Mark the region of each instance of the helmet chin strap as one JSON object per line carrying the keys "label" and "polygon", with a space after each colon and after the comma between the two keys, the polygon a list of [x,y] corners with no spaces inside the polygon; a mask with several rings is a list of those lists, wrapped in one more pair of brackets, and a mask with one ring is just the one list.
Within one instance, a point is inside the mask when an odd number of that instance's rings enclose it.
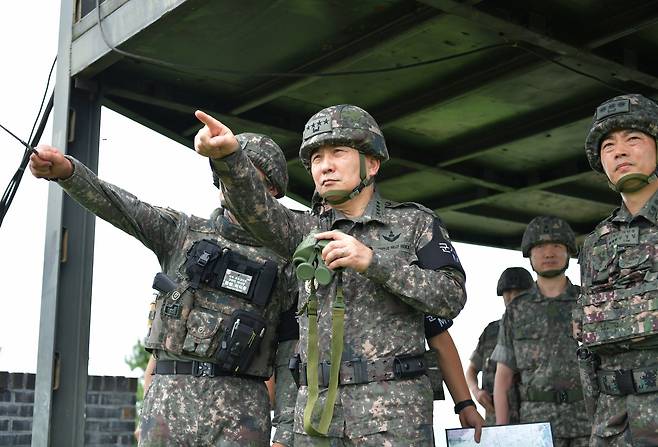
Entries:
{"label": "helmet chin strap", "polygon": [[352,199],[362,192],[366,187],[373,183],[374,178],[367,176],[366,161],[365,155],[361,152],[359,152],[360,172],[360,182],[355,188],[350,191],[344,190],[337,190],[327,191],[325,194],[321,195],[323,201],[331,205],[338,205]]}
{"label": "helmet chin strap", "polygon": [[652,174],[648,175],[640,173],[631,173],[621,177],[615,185],[609,181],[608,182],[609,187],[614,191],[620,193],[632,193],[640,190],[654,181],[658,180],[658,167]]}
{"label": "helmet chin strap", "polygon": [[[616,184],[614,184],[608,180],[608,186],[614,191],[620,193],[632,193],[640,190],[654,181],[658,180],[658,165],[655,170],[650,175],[646,175],[641,173],[631,173],[621,177]],[[658,148],[656,152],[657,162],[658,160]],[[658,141],[656,143],[658,147]]]}
{"label": "helmet chin strap", "polygon": [[537,274],[539,276],[546,278],[553,278],[558,276],[566,271],[569,265],[569,259],[568,257],[565,266],[561,269],[559,269],[549,270],[541,272],[537,271],[531,261],[530,262],[532,268]]}

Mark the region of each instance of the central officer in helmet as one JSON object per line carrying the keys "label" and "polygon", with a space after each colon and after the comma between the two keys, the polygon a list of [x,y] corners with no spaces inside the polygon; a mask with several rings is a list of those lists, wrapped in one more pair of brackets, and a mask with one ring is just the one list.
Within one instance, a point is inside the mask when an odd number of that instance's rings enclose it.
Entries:
{"label": "central officer in helmet", "polygon": [[[313,211],[305,214],[295,214],[271,199],[258,181],[256,171],[229,128],[201,111],[195,114],[205,125],[195,137],[195,148],[200,154],[208,156],[225,189],[225,196],[240,222],[262,241],[283,256],[293,258],[317,242],[319,258],[310,259],[316,268],[316,278],[300,281],[299,311],[300,319],[299,364],[300,384],[294,424],[295,445],[380,445],[401,446],[432,445],[432,393],[422,357],[424,350],[424,313],[453,319],[465,305],[464,272],[441,221],[432,211],[416,203],[396,203],[382,198],[375,189],[374,178],[388,155],[384,137],[376,122],[364,109],[351,105],[338,105],[323,109],[312,117],[305,126],[299,155],[304,165],[311,172],[315,186]],[[325,264],[332,276],[326,275]]]}

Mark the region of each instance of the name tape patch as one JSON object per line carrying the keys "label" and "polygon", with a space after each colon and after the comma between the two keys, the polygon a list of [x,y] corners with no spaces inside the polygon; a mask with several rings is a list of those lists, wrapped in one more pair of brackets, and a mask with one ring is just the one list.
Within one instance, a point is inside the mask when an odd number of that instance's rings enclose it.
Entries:
{"label": "name tape patch", "polygon": [[613,115],[630,112],[630,99],[621,99],[604,104],[598,107],[596,111],[596,119],[597,121]]}

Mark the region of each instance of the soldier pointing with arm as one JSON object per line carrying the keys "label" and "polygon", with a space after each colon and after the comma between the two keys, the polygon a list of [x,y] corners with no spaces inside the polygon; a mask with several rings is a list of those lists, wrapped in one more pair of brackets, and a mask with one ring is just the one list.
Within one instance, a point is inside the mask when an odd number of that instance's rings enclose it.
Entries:
{"label": "soldier pointing with arm", "polygon": [[[195,114],[206,125],[197,134],[195,145],[198,152],[209,157],[225,188],[226,199],[240,222],[262,241],[286,258],[292,258],[299,244],[313,234],[321,250],[320,258],[313,261],[323,274],[300,282],[300,387],[295,418],[295,445],[324,445],[329,437],[332,445],[382,445],[401,446],[432,445],[432,394],[422,359],[424,348],[424,313],[454,318],[465,304],[464,273],[444,228],[433,212],[415,203],[396,203],[382,198],[375,189],[374,178],[388,155],[384,138],[376,122],[366,111],[350,104],[324,108],[310,119],[304,129],[300,158],[313,177],[319,203],[310,214],[294,214],[272,200],[257,181],[254,168],[228,128],[202,112]],[[320,267],[320,260],[335,273],[330,279]]]}
{"label": "soldier pointing with arm", "polygon": [[[128,192],[101,180],[83,164],[52,147],[41,145],[31,158],[30,169],[35,177],[54,180],[73,198],[91,212],[139,240],[157,256],[162,269],[155,284],[160,290],[145,345],[155,356],[154,375],[145,397],[140,426],[140,446],[216,445],[264,447],[269,445],[271,429],[268,394],[263,381],[272,375],[278,343],[277,325],[296,299],[296,280],[291,283],[286,261],[265,247],[235,222],[230,210],[217,208],[209,219],[186,215],[173,209],[149,205]],[[272,198],[285,195],[288,179],[285,159],[279,147],[264,135],[241,134],[236,141],[242,142],[246,156],[257,168],[256,180]],[[292,437],[292,411],[284,409],[295,404],[289,399],[277,406],[279,424],[275,440],[289,443]],[[285,386],[285,379],[276,383]]]}

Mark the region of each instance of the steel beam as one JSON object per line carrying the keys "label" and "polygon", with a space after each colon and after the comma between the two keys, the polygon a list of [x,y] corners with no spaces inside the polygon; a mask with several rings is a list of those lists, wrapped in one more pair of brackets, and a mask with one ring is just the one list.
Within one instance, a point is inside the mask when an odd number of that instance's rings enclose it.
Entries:
{"label": "steel beam", "polygon": [[653,91],[658,91],[658,77],[648,74],[594,54],[590,51],[558,40],[509,21],[453,0],[419,0],[423,3],[436,8],[446,13],[461,17],[484,28],[498,33],[509,41],[524,42],[547,51],[556,55],[552,60],[558,60],[562,63],[569,62],[566,60],[578,61],[580,71],[584,71],[610,84],[621,86],[626,82],[631,81]]}
{"label": "steel beam", "polygon": [[464,76],[454,82],[443,84],[429,91],[424,87],[419,91],[406,94],[404,99],[391,101],[391,105],[380,110],[375,113],[380,127],[385,128],[394,124],[399,120],[408,116],[439,105],[473,91],[473,90],[501,80],[510,76],[514,76],[531,71],[545,63],[533,55],[523,54],[503,61],[493,66],[489,60],[479,66],[467,71],[473,74]]}
{"label": "steel beam", "polygon": [[[423,24],[441,19],[441,13],[433,8],[423,6],[420,10],[415,10],[400,16],[385,25],[366,34],[336,49],[291,70],[292,73],[315,72],[329,72],[344,69],[368,56],[381,47],[414,35]],[[262,84],[244,94],[248,99],[230,110],[230,114],[238,115],[300,88],[317,81],[317,77],[296,78],[293,82],[288,79],[276,79]]]}
{"label": "steel beam", "polygon": [[[51,439],[51,416],[53,408],[52,396],[56,375],[55,345],[56,323],[60,269],[63,211],[63,191],[52,182],[49,186],[47,210],[47,232],[45,241],[39,335],[37,361],[37,370],[35,382],[35,400],[33,414],[32,447],[49,447]],[[54,96],[53,121],[53,132],[52,141],[55,146],[67,148],[67,132],[70,85],[70,52],[74,11],[74,2],[70,0],[61,0],[60,12],[58,58]]]}
{"label": "steel beam", "polygon": [[[570,160],[562,162],[559,166],[552,166],[546,169],[530,173],[527,177],[529,181],[525,186],[516,188],[512,191],[501,192],[481,187],[466,191],[462,194],[450,194],[446,196],[438,196],[425,202],[427,207],[440,211],[460,210],[474,206],[490,203],[492,199],[497,199],[506,195],[541,190],[548,190],[552,188],[561,187],[568,183],[576,181],[586,176],[591,175],[592,171],[584,157],[576,157]],[[589,197],[586,193],[582,194],[568,190],[569,197],[584,200],[597,201]],[[567,195],[567,191],[563,189],[556,189],[556,194]],[[610,198],[605,201],[612,206]]]}
{"label": "steel beam", "polygon": [[[95,224],[93,215],[84,210],[68,196],[63,195],[60,187],[52,182],[49,192],[46,252],[44,258],[44,283],[42,299],[32,445],[45,447],[52,445],[83,446],[85,438],[85,415],[93,261]],[[79,160],[93,170],[97,171],[100,118],[100,101],[87,91],[71,89],[70,96],[69,120],[63,123],[57,114],[54,144]],[[56,105],[56,114],[67,113],[63,110]]]}

